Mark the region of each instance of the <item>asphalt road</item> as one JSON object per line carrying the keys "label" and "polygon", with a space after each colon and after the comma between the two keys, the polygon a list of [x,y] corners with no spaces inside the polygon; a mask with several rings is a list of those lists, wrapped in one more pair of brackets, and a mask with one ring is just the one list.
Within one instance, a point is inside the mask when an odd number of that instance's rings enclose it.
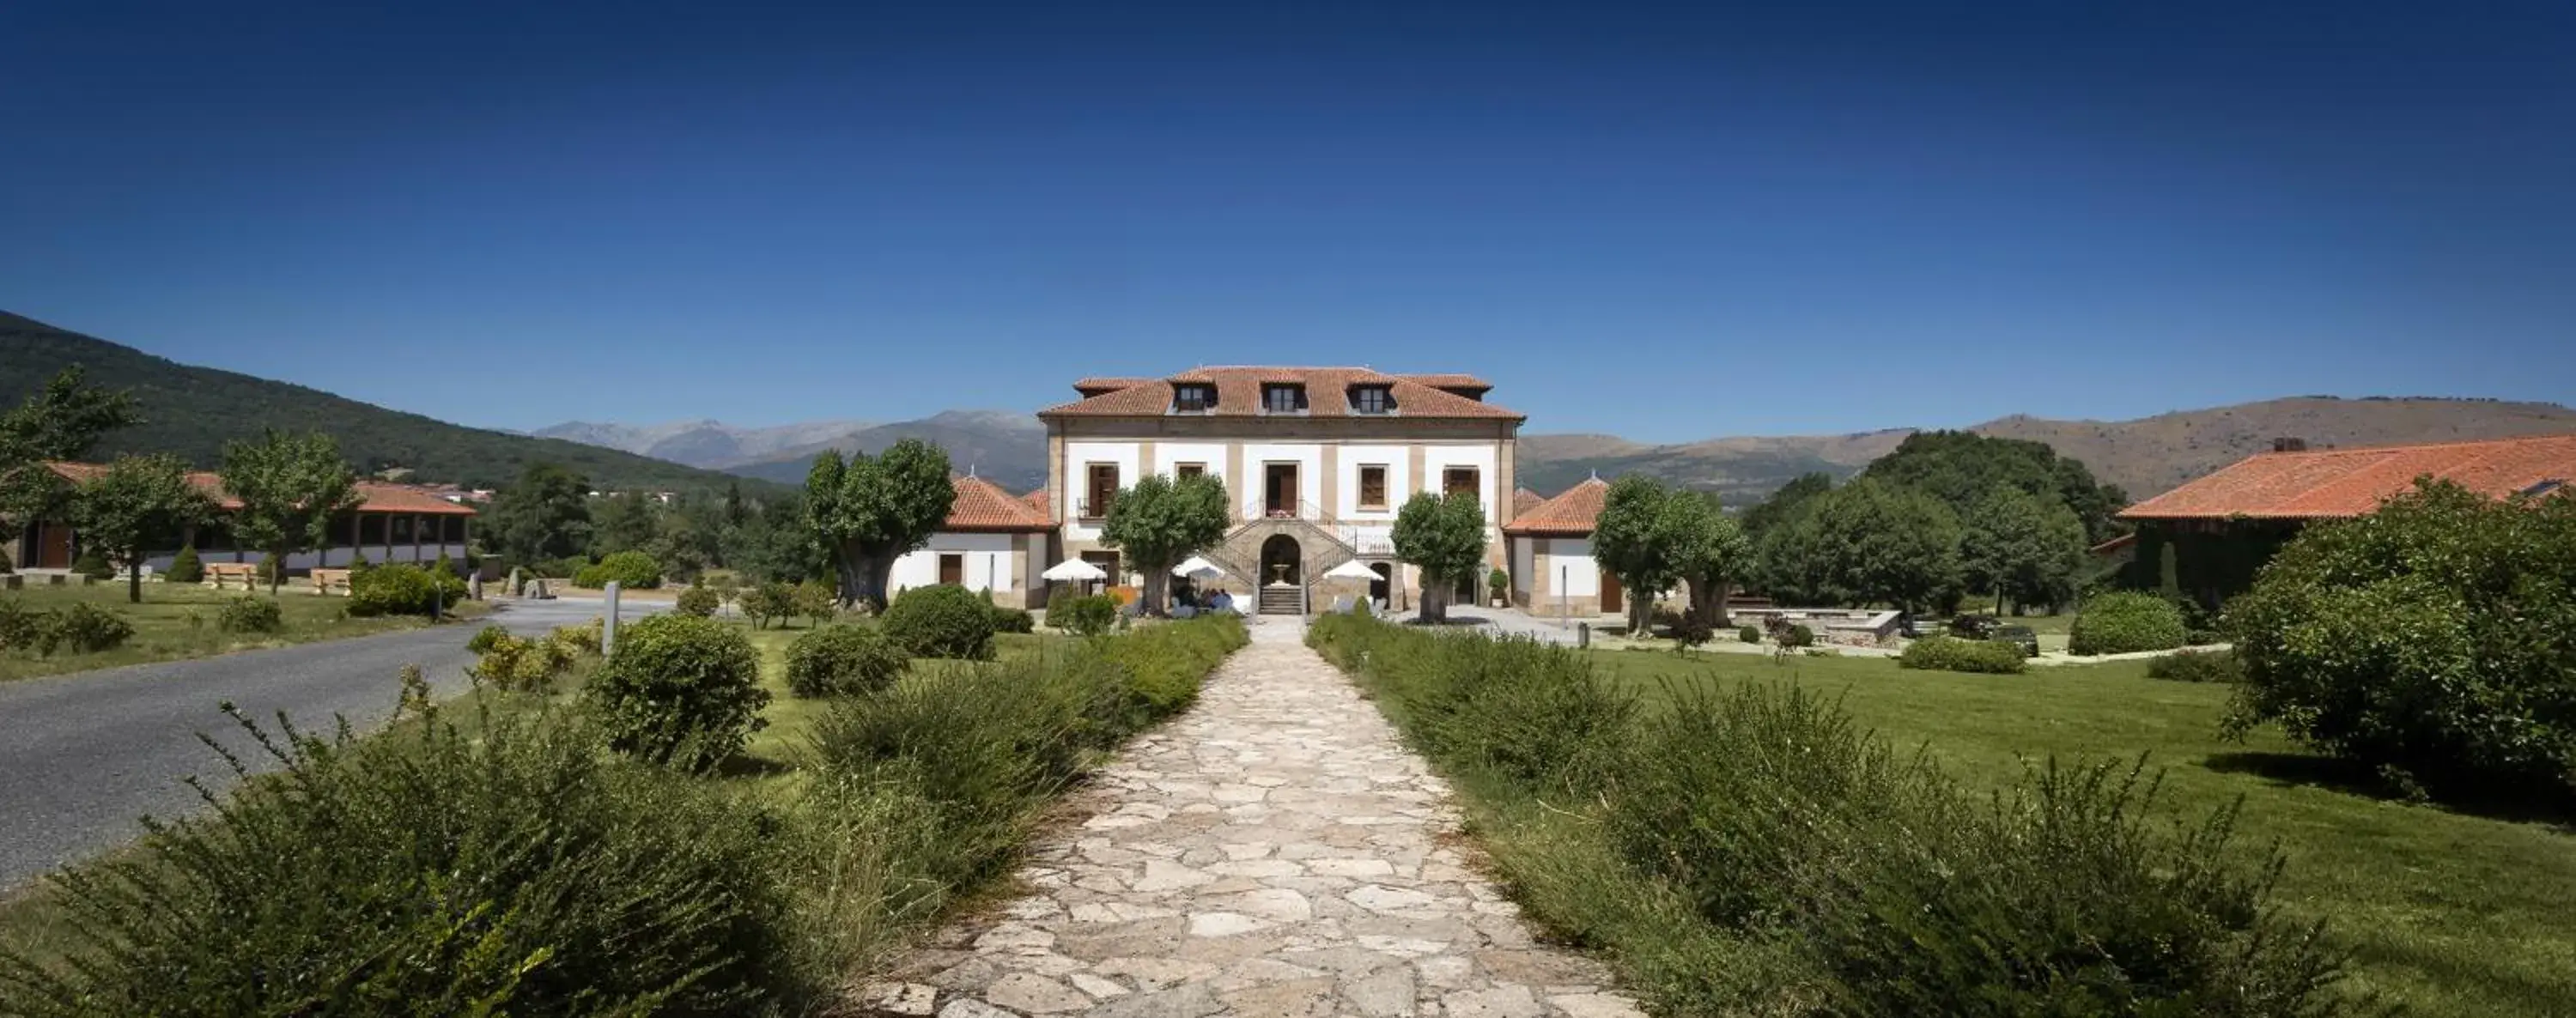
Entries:
{"label": "asphalt road", "polygon": [[[472,655],[464,649],[478,625],[457,625],[205,658],[0,683],[0,892],[59,866],[116,846],[142,833],[139,817],[176,818],[205,807],[201,797],[181,780],[193,774],[218,791],[235,780],[229,767],[197,737],[204,732],[258,770],[269,762],[248,735],[218,709],[227,701],[270,728],[281,711],[305,730],[329,731],[338,715],[363,732],[384,723],[396,703],[400,668],[417,663],[442,696],[463,690]],[[536,632],[597,617],[601,601],[555,601],[502,604],[491,619],[515,631]],[[620,613],[629,619],[667,606],[629,602]]]}

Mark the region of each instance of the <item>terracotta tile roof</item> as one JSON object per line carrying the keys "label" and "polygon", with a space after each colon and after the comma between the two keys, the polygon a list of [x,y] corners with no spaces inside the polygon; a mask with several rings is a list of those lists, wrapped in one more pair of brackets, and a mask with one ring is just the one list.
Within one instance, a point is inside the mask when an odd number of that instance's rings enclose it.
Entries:
{"label": "terracotta tile roof", "polygon": [[1040,512],[1052,515],[1052,499],[1049,491],[1043,487],[1032,491],[1022,496],[1022,500]]}
{"label": "terracotta tile roof", "polygon": [[955,495],[949,514],[941,529],[950,532],[1015,532],[1048,530],[1054,527],[1049,515],[1020,496],[1011,495],[990,481],[979,477],[951,477]]}
{"label": "terracotta tile roof", "polygon": [[1077,392],[1087,397],[1150,383],[1157,379],[1141,377],[1086,377],[1075,382],[1073,386]]}
{"label": "terracotta tile roof", "polygon": [[1609,485],[1595,476],[1517,515],[1513,521],[1502,528],[1506,534],[1525,536],[1585,536],[1591,534],[1604,506]]}
{"label": "terracotta tile roof", "polygon": [[1493,389],[1492,383],[1476,376],[1458,373],[1439,373],[1437,374],[1411,374],[1399,376],[1408,380],[1432,387],[1471,389],[1481,391]]}
{"label": "terracotta tile roof", "polygon": [[2430,475],[2500,499],[2553,481],[2576,482],[2576,434],[2485,441],[2257,454],[2120,512],[2120,519],[2200,519],[2237,517],[2299,519],[2357,516],[2373,511],[2382,500],[2410,489],[2417,478]]}
{"label": "terracotta tile roof", "polygon": [[1513,493],[1514,518],[1527,515],[1532,509],[1546,501],[1545,497],[1526,487],[1519,487]]}
{"label": "terracotta tile roof", "polygon": [[[1217,389],[1217,404],[1206,416],[1235,417],[1269,416],[1262,411],[1262,386],[1272,383],[1302,383],[1309,399],[1305,417],[1359,417],[1349,406],[1348,389],[1360,385],[1387,385],[1396,407],[1390,418],[1523,420],[1517,412],[1434,387],[1420,380],[1432,377],[1462,387],[1477,380],[1463,375],[1416,376],[1384,374],[1367,368],[1333,367],[1202,367],[1161,379],[1084,379],[1075,386],[1085,398],[1041,411],[1039,417],[1158,417],[1172,414],[1175,383],[1212,383]],[[1120,382],[1132,383],[1114,389],[1105,386]]]}
{"label": "terracotta tile roof", "polygon": [[[427,515],[478,515],[474,509],[443,498],[424,487],[373,481],[360,481],[354,486],[361,500],[359,511]],[[213,472],[192,471],[187,474],[189,482],[214,500],[225,511],[238,510],[242,503],[225,493],[220,477]],[[58,475],[77,483],[103,474],[109,468],[102,463],[50,462],[46,465]]]}

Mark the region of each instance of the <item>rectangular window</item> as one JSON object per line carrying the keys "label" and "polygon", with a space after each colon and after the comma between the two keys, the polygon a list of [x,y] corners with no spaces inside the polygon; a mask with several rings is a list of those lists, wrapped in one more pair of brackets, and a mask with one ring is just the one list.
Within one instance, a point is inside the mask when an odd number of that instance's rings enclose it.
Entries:
{"label": "rectangular window", "polygon": [[1363,509],[1382,510],[1388,507],[1388,495],[1387,484],[1388,466],[1380,464],[1366,464],[1359,467],[1358,506]]}
{"label": "rectangular window", "polygon": [[1381,415],[1391,412],[1392,406],[1389,388],[1384,386],[1364,386],[1353,389],[1352,406],[1355,412],[1362,414]]}
{"label": "rectangular window", "polygon": [[1298,413],[1307,409],[1303,385],[1284,383],[1271,383],[1263,386],[1263,406],[1266,413]]}
{"label": "rectangular window", "polygon": [[1079,554],[1082,560],[1100,568],[1107,576],[1106,584],[1115,585],[1123,583],[1123,576],[1120,570],[1119,554],[1114,551],[1086,551]]}
{"label": "rectangular window", "polygon": [[1175,465],[1175,479],[1184,479],[1204,476],[1206,472],[1206,464],[1194,462],[1184,462]]}
{"label": "rectangular window", "polygon": [[1080,517],[1088,519],[1098,519],[1105,518],[1118,489],[1118,469],[1115,464],[1095,463],[1087,466],[1087,497],[1080,509]]}
{"label": "rectangular window", "polygon": [[1479,470],[1473,467],[1450,467],[1443,470],[1443,495],[1463,492],[1470,495],[1479,495]]}
{"label": "rectangular window", "polygon": [[964,557],[962,553],[940,553],[938,557],[938,584],[963,586],[964,582]]}
{"label": "rectangular window", "polygon": [[1215,386],[1206,384],[1177,384],[1174,389],[1175,394],[1174,411],[1181,413],[1204,413],[1213,409],[1217,401]]}

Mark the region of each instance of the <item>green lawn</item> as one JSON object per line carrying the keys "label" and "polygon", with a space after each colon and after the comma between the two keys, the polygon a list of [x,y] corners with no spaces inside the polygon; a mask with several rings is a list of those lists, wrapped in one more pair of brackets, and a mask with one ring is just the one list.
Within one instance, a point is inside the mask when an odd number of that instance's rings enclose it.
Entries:
{"label": "green lawn", "polygon": [[1971,782],[1999,784],[2019,776],[2024,760],[2134,758],[2143,753],[2166,773],[2161,806],[2196,817],[2243,797],[2240,831],[2254,845],[2277,841],[2289,860],[2280,899],[2303,916],[2324,916],[2335,936],[2355,949],[2356,983],[2405,1004],[2414,1014],[2563,1016],[2576,1007],[2576,831],[2563,824],[2496,819],[2386,800],[2356,789],[2330,761],[2301,751],[2274,732],[2259,732],[2242,745],[2221,741],[2216,732],[2228,688],[2148,679],[2141,661],[2052,668],[2017,677],[1904,671],[1885,659],[1693,657],[1641,652],[1595,652],[1604,673],[1638,690],[1651,705],[1666,705],[1674,688],[1790,679],[1841,695],[1848,711],[1901,747],[1924,746],[1947,769]]}
{"label": "green lawn", "polygon": [[[280,632],[268,634],[227,634],[216,627],[221,603],[247,595],[237,590],[220,592],[199,586],[162,583],[144,584],[142,604],[128,603],[124,582],[86,586],[31,586],[23,590],[0,592],[0,598],[42,611],[84,600],[121,615],[135,627],[135,635],[121,648],[89,655],[60,651],[47,658],[23,651],[0,651],[0,682],[144,663],[213,656],[242,650],[289,645],[424,627],[428,621],[414,617],[346,618],[346,597],[318,596],[290,585],[278,598],[286,625]],[[460,615],[482,615],[486,606],[471,602],[456,606]]]}

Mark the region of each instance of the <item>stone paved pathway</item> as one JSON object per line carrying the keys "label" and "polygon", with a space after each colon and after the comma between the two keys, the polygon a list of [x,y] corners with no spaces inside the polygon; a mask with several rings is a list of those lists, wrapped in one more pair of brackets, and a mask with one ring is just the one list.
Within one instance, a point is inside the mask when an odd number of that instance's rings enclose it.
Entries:
{"label": "stone paved pathway", "polygon": [[1513,905],[1466,864],[1446,788],[1336,669],[1303,645],[1299,623],[1273,620],[1254,627],[1253,643],[1221,666],[1195,708],[1133,744],[1076,799],[1088,819],[1038,845],[1020,877],[1033,891],[993,914],[953,927],[867,995],[877,1012],[959,1018],[1011,1015],[1200,1018],[1213,1015],[1396,1018],[1636,1018],[1633,1003],[1605,989],[1606,973],[1590,959],[1535,942]]}

